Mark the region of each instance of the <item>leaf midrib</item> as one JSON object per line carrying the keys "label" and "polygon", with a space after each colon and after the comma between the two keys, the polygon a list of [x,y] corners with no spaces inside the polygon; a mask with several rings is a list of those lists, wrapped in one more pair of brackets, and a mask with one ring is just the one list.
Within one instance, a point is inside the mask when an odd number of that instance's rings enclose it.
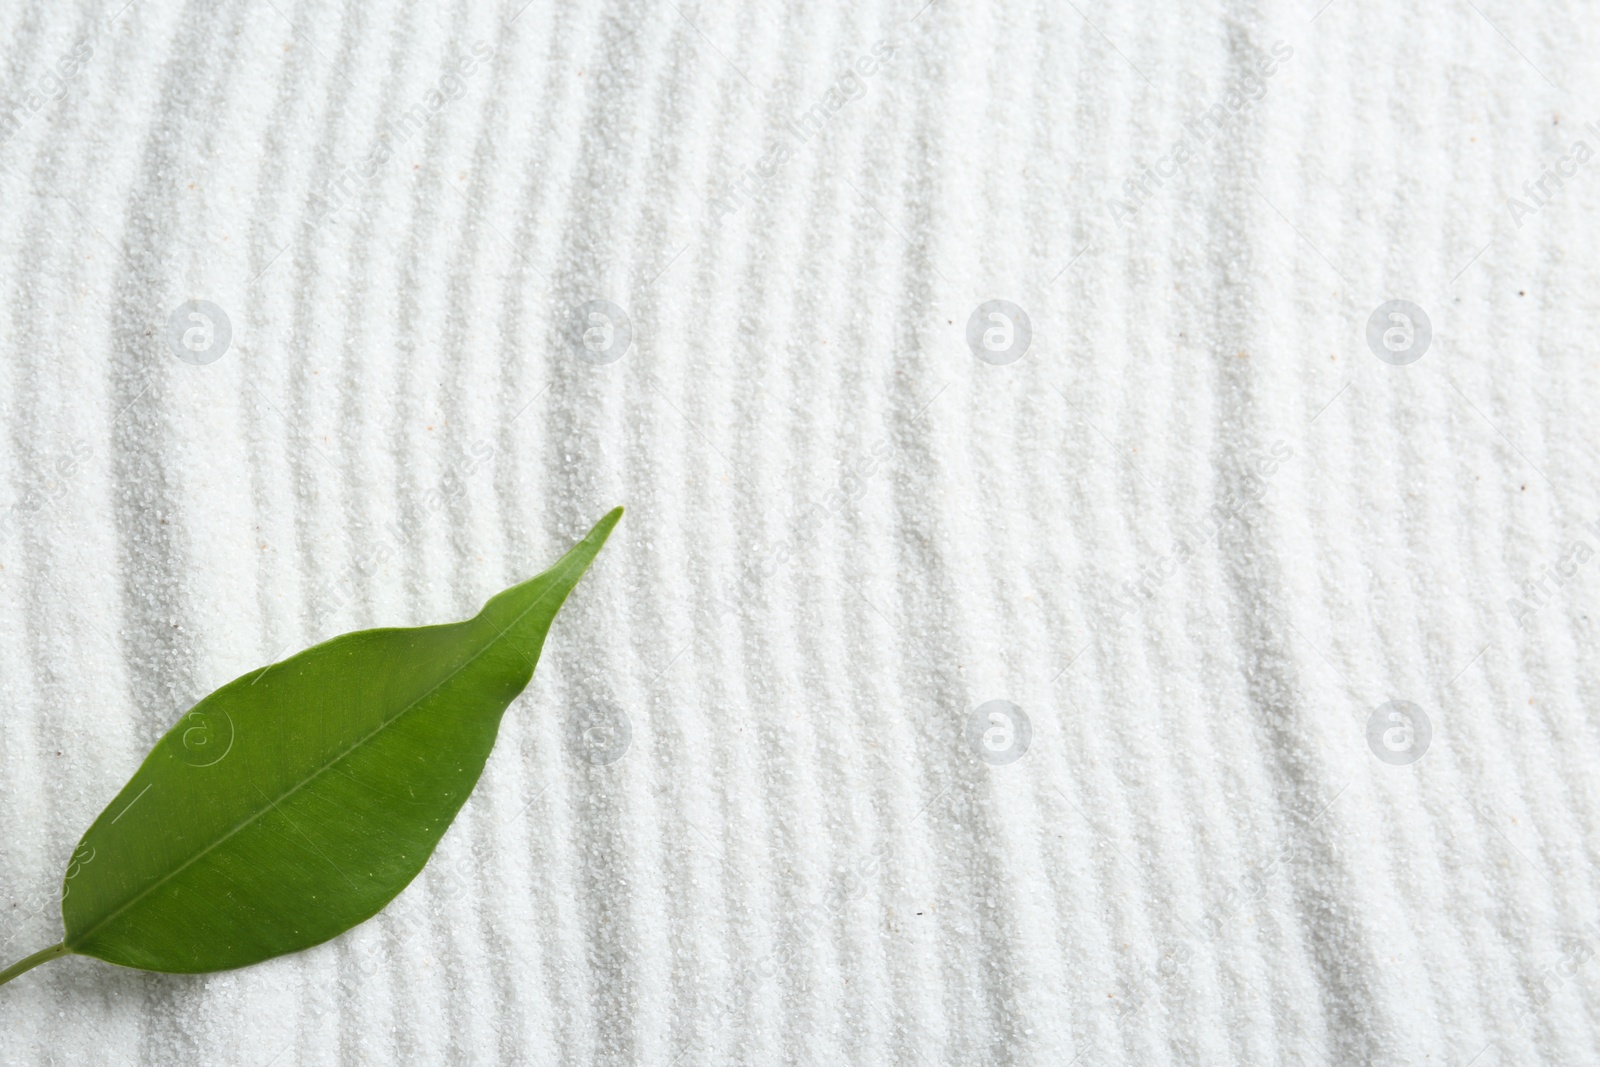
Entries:
{"label": "leaf midrib", "polygon": [[[169,873],[156,880],[76,937],[63,940],[68,950],[75,951],[74,945],[83,943],[102,928],[152,893],[166,884],[274,808],[338,764],[351,753],[409,713],[502,640],[510,641],[507,633],[537,607],[562,583],[552,583],[551,587],[472,656],[405,707],[323,764],[305,778],[269,802],[268,806],[255,811]],[[481,611],[466,623],[470,623],[484,617]],[[581,564],[585,570],[594,557],[592,553],[590,559]],[[547,574],[555,571],[563,565],[559,562]],[[589,540],[585,538],[573,551]],[[575,583],[567,586],[568,594]],[[568,568],[578,564],[576,560]]]}

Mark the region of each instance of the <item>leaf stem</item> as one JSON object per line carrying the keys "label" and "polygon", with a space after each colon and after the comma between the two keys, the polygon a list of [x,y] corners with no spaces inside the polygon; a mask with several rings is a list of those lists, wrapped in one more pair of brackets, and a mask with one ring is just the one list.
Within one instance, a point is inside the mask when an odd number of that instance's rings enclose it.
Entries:
{"label": "leaf stem", "polygon": [[0,972],[0,986],[39,965],[66,954],[70,951],[65,947],[64,943],[59,943],[24,958]]}

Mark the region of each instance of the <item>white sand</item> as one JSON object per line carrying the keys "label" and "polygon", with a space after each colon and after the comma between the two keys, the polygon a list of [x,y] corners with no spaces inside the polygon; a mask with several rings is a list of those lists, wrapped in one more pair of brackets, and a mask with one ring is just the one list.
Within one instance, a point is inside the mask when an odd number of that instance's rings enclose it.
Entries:
{"label": "white sand", "polygon": [[[56,892],[77,837],[190,702],[246,670],[349,628],[451,620],[546,563],[614,503],[629,514],[562,617],[477,789],[425,874],[376,920],[316,950],[232,973],[180,979],[68,958],[0,989],[0,1061],[9,1064],[671,1063],[922,1064],[1574,1064],[1600,1062],[1600,855],[1594,638],[1600,604],[1596,210],[1600,141],[1594,20],[1572,5],[1275,4],[875,3],[385,3],[61,4],[25,0],[2,10],[5,92],[21,109],[0,154],[0,323],[7,355],[0,395],[0,890],[8,961],[60,937]],[[1391,366],[1367,345],[1368,316],[1394,298],[1422,306],[1434,333],[1420,360]],[[966,343],[973,310],[995,298],[1026,309],[1033,340],[1014,363],[979,361]],[[175,359],[168,318],[190,298],[223,308],[232,340],[214,363]],[[1410,700],[1432,727],[1420,760],[1386,763],[1367,742],[1375,708]],[[978,760],[968,719],[997,699],[1022,709],[1032,736],[1012,763]],[[574,310],[597,298],[626,308],[632,345],[616,359],[572,346]],[[612,763],[586,760],[572,716],[622,709],[632,738]]]}

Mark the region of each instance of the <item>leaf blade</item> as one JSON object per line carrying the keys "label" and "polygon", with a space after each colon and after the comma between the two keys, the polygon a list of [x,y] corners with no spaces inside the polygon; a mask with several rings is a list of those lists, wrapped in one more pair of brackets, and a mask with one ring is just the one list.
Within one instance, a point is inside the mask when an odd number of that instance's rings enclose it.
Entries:
{"label": "leaf blade", "polygon": [[547,571],[494,596],[473,619],[439,626],[359,631],[332,639],[225,685],[196,704],[156,745],[133,777],[85,834],[64,879],[62,904],[67,950],[132,967],[190,973],[240,966],[321,943],[376,913],[418,874],[474,785],[493,746],[503,710],[527,684],[554,616],[621,517],[618,507]]}

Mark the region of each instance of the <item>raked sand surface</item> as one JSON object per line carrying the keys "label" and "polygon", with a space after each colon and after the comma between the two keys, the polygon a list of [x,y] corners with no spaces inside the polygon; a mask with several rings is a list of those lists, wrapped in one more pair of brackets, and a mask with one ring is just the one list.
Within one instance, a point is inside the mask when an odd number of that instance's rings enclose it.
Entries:
{"label": "raked sand surface", "polygon": [[509,711],[484,776],[425,872],[376,919],[321,947],[228,974],[165,977],[68,957],[0,988],[0,1060],[7,1064],[921,1064],[1284,1064],[1571,1065],[1600,1063],[1600,486],[1600,26],[1585,5],[1355,0],[1117,5],[1095,0],[871,0],[858,4],[665,0],[13,2],[0,11],[0,203],[0,900],[5,963],[60,939],[58,889],[77,839],[171,723],[213,687],[352,628],[451,621],[546,564],[614,504],[628,513],[553,629],[533,684]]}

